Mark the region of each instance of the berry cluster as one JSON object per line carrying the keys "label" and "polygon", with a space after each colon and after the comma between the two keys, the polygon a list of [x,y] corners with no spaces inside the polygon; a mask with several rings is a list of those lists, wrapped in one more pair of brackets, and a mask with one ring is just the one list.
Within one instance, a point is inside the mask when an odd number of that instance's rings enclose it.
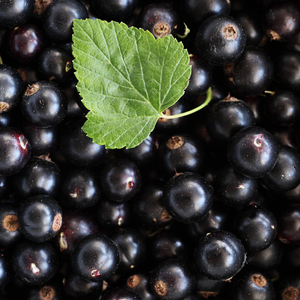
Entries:
{"label": "berry cluster", "polygon": [[[282,0],[198,0],[165,1],[111,0],[5,0],[0,2],[0,286],[0,300],[117,300],[199,300],[204,299],[227,300],[300,300],[300,27],[300,0]],[[72,25],[74,20],[87,18],[121,22],[148,30],[157,40],[171,34],[183,43],[190,54],[191,76],[183,97],[163,113],[167,115],[179,114],[203,104],[207,90],[212,90],[212,100],[208,106],[191,116],[174,119],[160,118],[153,132],[137,148],[110,150],[93,142],[82,130],[88,110],[82,104],[72,63]]]}

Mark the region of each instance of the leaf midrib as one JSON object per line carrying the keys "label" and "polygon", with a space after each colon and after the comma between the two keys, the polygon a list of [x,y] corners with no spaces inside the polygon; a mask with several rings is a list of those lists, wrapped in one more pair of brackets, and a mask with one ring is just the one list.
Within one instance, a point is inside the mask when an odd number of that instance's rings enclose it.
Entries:
{"label": "leaf midrib", "polygon": [[[107,59],[111,64],[115,71],[117,71],[134,90],[154,109],[156,113],[160,114],[160,111],[157,110],[150,101],[149,99],[148,99],[142,94],[140,92],[132,83],[131,81],[124,76],[122,72],[117,69],[112,63],[111,61],[95,43],[92,39],[89,34],[85,32],[83,28],[78,24],[81,24],[77,22],[77,24],[83,32],[89,39],[92,44],[103,54],[103,56],[107,58]],[[75,49],[76,49],[86,54],[86,53],[78,48],[75,47]],[[93,33],[93,29],[90,24],[91,23],[88,23],[92,31]],[[100,60],[94,57],[92,58],[94,58],[99,61],[101,61]],[[107,43],[105,39],[106,44],[107,46]],[[81,67],[83,66],[79,64]],[[96,73],[99,75],[101,74]],[[87,70],[91,71],[88,69],[87,69]],[[138,50],[137,52],[139,53]],[[117,82],[116,84],[118,84]],[[101,29],[102,31],[102,28]],[[104,37],[104,34],[103,35]],[[123,62],[124,64],[124,61]]]}

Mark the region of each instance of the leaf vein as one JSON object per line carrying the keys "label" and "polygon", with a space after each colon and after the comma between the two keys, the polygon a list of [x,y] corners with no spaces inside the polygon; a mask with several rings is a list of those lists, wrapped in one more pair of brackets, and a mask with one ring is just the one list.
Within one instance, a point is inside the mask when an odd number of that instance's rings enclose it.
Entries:
{"label": "leaf vein", "polygon": [[[110,62],[115,71],[121,75],[124,79],[124,80],[128,82],[131,87],[138,92],[139,95],[143,98],[152,106],[154,105],[148,100],[150,99],[145,98],[145,96],[140,93],[135,87],[136,86],[133,86],[132,82],[131,82],[125,77],[124,76],[112,63],[110,58],[107,58],[107,57],[103,52],[95,43],[88,33],[86,31],[85,33],[89,38],[92,44],[94,44],[96,46],[97,50],[99,50]],[[105,37],[103,33],[104,40],[105,38],[105,43],[107,44],[106,38]],[[95,59],[100,60],[98,59],[94,57]]]}

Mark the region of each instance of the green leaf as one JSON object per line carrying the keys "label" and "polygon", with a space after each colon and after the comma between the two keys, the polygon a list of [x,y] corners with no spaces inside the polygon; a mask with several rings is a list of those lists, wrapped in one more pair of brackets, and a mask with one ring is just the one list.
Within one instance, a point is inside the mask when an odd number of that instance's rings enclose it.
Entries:
{"label": "green leaf", "polygon": [[104,145],[108,148],[131,148],[138,145],[149,136],[162,112],[174,104],[183,95],[191,73],[191,67],[189,63],[189,55],[183,44],[170,35],[160,39],[155,39],[151,33],[134,27],[129,28],[123,23],[87,19],[83,20],[74,19],[73,49],[75,74],[78,80],[77,88],[82,98],[83,104],[90,110],[83,128],[87,136],[91,137],[95,143]]}

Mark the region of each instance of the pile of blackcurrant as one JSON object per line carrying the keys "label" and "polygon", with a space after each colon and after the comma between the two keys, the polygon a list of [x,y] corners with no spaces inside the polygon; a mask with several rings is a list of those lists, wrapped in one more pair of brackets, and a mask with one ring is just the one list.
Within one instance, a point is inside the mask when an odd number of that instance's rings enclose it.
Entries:
{"label": "pile of blackcurrant", "polygon": [[[142,0],[1,0],[0,5],[0,300],[202,300],[300,300],[300,0],[294,0]],[[192,115],[175,119],[159,119],[153,132],[137,147],[110,150],[93,142],[81,129],[88,113],[76,88],[77,80],[74,73],[72,50],[73,20],[87,18],[121,22],[150,31],[157,40],[171,34],[182,43],[189,53],[192,73],[184,95],[163,113],[170,115],[179,114],[203,104],[210,88],[213,98],[208,106]]]}

